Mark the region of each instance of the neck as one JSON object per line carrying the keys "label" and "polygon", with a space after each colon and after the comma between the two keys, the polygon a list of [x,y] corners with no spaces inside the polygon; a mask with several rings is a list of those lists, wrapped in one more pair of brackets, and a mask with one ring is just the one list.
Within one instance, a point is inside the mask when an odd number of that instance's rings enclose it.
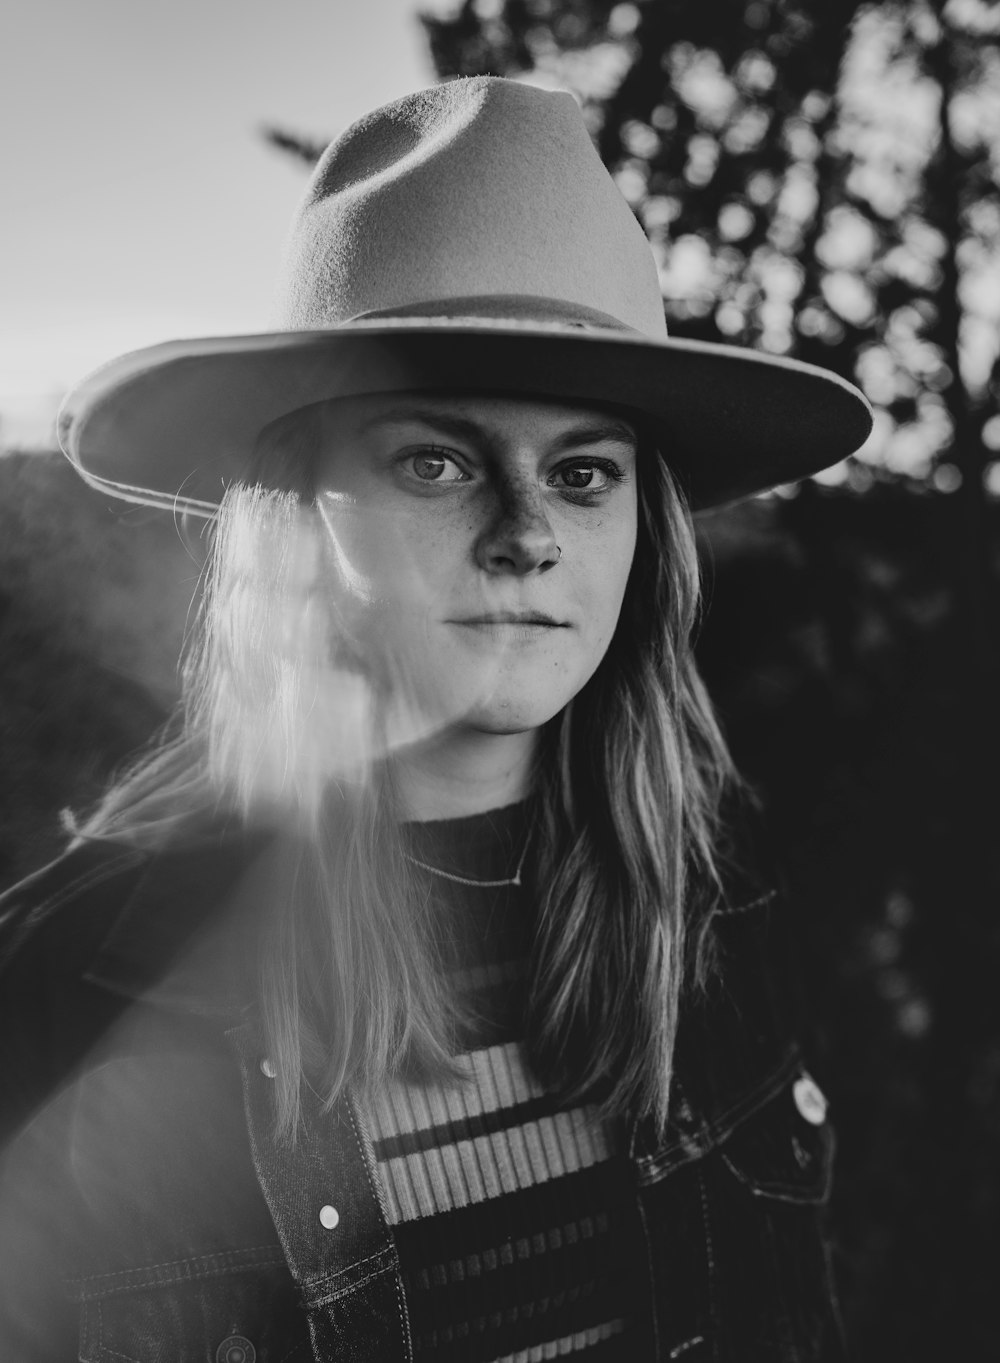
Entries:
{"label": "neck", "polygon": [[530,790],[532,766],[537,740],[536,731],[501,735],[470,731],[451,731],[402,750],[393,758],[393,770],[403,819],[413,821],[448,819],[485,812],[526,798]]}

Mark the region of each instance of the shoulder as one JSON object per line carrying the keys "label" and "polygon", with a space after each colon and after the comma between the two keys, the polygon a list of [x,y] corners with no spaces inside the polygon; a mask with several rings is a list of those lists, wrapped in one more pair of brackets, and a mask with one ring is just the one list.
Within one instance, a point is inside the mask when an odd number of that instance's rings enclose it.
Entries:
{"label": "shoulder", "polygon": [[106,839],[78,839],[61,856],[0,894],[0,978],[44,946],[51,968],[64,959],[78,972],[86,969],[89,946],[97,951],[126,915],[137,925],[155,932],[154,923],[164,909],[170,909],[168,929],[182,939],[206,919],[231,882],[260,849],[261,841],[243,832],[207,828],[199,834],[152,849]]}
{"label": "shoulder", "polygon": [[67,852],[0,894],[0,981],[4,981],[4,999],[14,974],[21,980],[32,962],[59,973],[60,964],[78,966],[91,948],[95,951],[112,926],[150,862],[150,853],[111,842],[85,841],[70,847]]}
{"label": "shoulder", "polygon": [[145,855],[115,845],[89,842],[72,847],[64,855],[7,890],[0,898],[0,1082],[0,1135],[8,1135],[17,1129],[55,1092],[86,1050],[91,1038],[104,1032],[113,1011],[84,981],[84,973],[119,917],[147,863]]}
{"label": "shoulder", "polygon": [[[76,1074],[101,1060],[105,1040],[132,1004],[147,997],[219,920],[218,910],[250,855],[245,837],[201,839],[192,844],[149,851],[106,841],[83,841],[0,897],[0,1128],[16,1130]],[[189,1001],[179,996],[169,1001],[176,1010]]]}
{"label": "shoulder", "polygon": [[707,967],[703,985],[690,984],[682,1004],[675,1063],[675,1079],[708,1130],[724,1131],[739,1113],[745,1113],[796,1070],[800,1062],[799,1044],[800,1020],[793,958],[789,949],[787,893],[778,858],[759,803],[750,795],[739,793],[729,800],[717,857],[721,888],[713,887],[702,907],[703,952]]}
{"label": "shoulder", "polygon": [[782,878],[779,858],[760,799],[750,787],[741,786],[728,794],[721,811],[721,829],[717,854],[718,867],[722,881],[722,894],[716,906],[716,913],[722,915],[747,911],[761,902],[779,899],[782,891]]}

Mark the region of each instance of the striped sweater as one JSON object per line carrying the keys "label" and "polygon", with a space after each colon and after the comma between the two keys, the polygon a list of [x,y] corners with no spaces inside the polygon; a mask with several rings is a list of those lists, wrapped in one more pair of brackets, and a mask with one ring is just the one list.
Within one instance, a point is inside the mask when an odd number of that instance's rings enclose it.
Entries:
{"label": "striped sweater", "polygon": [[[638,1357],[643,1259],[630,1170],[619,1133],[590,1106],[567,1106],[543,1089],[528,1064],[521,1041],[526,964],[531,931],[531,897],[518,887],[473,888],[418,871],[422,887],[432,895],[446,966],[475,1012],[474,1028],[458,1061],[465,1081],[451,1085],[392,1082],[371,1105],[368,1116],[388,1216],[399,1251],[416,1357],[460,1363],[525,1363],[570,1355],[586,1363]],[[516,864],[529,830],[524,805],[469,818],[407,827],[413,856],[431,865],[477,880],[504,879]]]}

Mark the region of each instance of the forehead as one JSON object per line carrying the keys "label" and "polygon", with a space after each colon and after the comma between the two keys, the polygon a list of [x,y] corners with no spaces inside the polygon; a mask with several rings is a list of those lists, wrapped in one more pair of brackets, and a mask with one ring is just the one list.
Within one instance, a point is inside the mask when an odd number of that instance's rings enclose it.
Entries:
{"label": "forehead", "polygon": [[332,433],[390,430],[394,427],[428,425],[464,436],[516,436],[522,433],[551,438],[575,437],[592,440],[614,440],[634,448],[638,440],[635,424],[627,413],[600,405],[494,393],[466,394],[415,392],[392,392],[338,400],[327,405],[325,424]]}

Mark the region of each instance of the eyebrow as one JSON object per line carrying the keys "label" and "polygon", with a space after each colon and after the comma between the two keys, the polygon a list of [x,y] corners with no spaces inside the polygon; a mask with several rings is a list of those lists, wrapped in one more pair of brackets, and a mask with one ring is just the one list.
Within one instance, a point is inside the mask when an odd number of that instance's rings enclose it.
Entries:
{"label": "eyebrow", "polygon": [[[470,418],[418,408],[401,407],[378,413],[361,424],[360,428],[363,433],[374,428],[412,422],[418,422],[459,438],[489,440],[493,434],[490,428]],[[638,442],[637,433],[625,422],[602,414],[589,418],[583,418],[578,424],[563,432],[554,443],[554,449],[561,450],[572,449],[584,445],[609,442],[624,444],[635,450]]]}

